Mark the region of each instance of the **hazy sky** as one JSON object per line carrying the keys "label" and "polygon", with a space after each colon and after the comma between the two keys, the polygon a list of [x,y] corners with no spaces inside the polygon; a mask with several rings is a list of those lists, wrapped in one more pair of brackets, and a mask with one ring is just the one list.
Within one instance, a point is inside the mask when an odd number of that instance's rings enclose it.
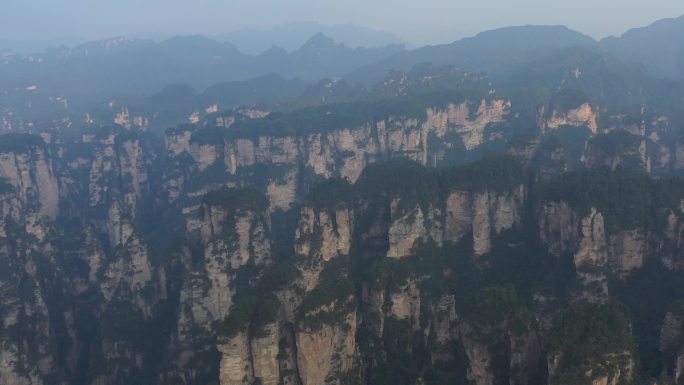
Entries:
{"label": "hazy sky", "polygon": [[684,15],[684,0],[466,0],[257,0],[0,0],[0,40],[44,40],[71,37],[94,39],[113,36],[157,32],[185,34],[218,34],[249,27],[267,28],[293,21],[317,21],[326,25],[349,23],[389,31],[412,43],[420,44],[452,41],[488,29],[511,25],[536,24],[563,24],[597,38],[623,33],[628,28],[645,25],[662,18]]}

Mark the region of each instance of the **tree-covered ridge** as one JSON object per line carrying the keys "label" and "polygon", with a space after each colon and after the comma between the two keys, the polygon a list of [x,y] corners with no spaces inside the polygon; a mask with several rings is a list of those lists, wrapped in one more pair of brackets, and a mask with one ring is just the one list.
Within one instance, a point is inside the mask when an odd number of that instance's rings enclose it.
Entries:
{"label": "tree-covered ridge", "polygon": [[624,305],[613,302],[604,304],[586,303],[579,303],[562,312],[554,318],[548,338],[549,348],[554,352],[562,354],[565,362],[581,365],[606,354],[617,351],[632,349],[634,343],[631,336],[631,316],[629,310]]}
{"label": "tree-covered ridge", "polygon": [[278,298],[275,295],[271,294],[261,298],[250,296],[240,297],[236,304],[232,306],[228,316],[220,322],[217,328],[217,333],[219,337],[233,338],[240,333],[247,332],[259,333],[262,327],[274,322],[277,320],[277,312],[280,305]]}
{"label": "tree-covered ridge", "polygon": [[576,89],[564,89],[552,97],[549,105],[549,109],[546,116],[550,117],[555,112],[566,113],[571,110],[575,109],[588,102],[588,96],[583,92]]}
{"label": "tree-covered ridge", "polygon": [[0,135],[0,153],[6,153],[10,152],[25,153],[35,148],[45,147],[45,142],[40,136],[31,134],[17,133],[10,133],[8,134]]}
{"label": "tree-covered ridge", "polygon": [[457,67],[448,65],[437,66],[425,61],[416,65],[406,72],[393,70],[380,82],[373,86],[368,95],[369,99],[381,99],[391,97],[425,94],[439,92],[452,92],[457,91],[469,99],[478,100],[487,98],[491,79],[484,74],[465,71]]}
{"label": "tree-covered ridge", "polygon": [[510,286],[504,286],[498,287],[494,286],[485,288],[477,292],[472,294],[466,299],[463,311],[468,320],[474,325],[481,327],[495,327],[499,325],[510,317],[530,317],[524,302],[518,295],[514,287]]}
{"label": "tree-covered ridge", "polygon": [[508,156],[491,156],[459,167],[449,168],[442,171],[442,176],[443,184],[447,190],[459,190],[475,192],[490,191],[509,191],[525,182],[525,172],[521,163],[512,157]]}
{"label": "tree-covered ridge", "polygon": [[306,295],[297,311],[297,318],[301,323],[301,327],[312,330],[318,330],[323,324],[332,325],[341,325],[348,313],[355,311],[356,304],[353,297],[355,292],[353,284],[349,280],[343,279],[324,279],[310,292]]}
{"label": "tree-covered ridge", "polygon": [[228,129],[216,129],[202,128],[206,133],[197,133],[193,135],[199,143],[208,143],[209,138],[216,139],[218,134],[225,138],[257,138],[261,136],[277,137],[292,136],[303,136],[314,133],[322,133],[332,130],[358,127],[366,125],[373,125],[379,121],[395,118],[417,119],[422,121],[427,118],[427,109],[432,108],[445,108],[450,104],[457,104],[468,101],[477,101],[492,98],[485,92],[474,92],[467,89],[455,89],[441,90],[437,89],[425,92],[392,98],[374,99],[365,98],[313,107],[302,108],[289,111],[272,112],[267,117],[256,119],[239,119]]}
{"label": "tree-covered ridge", "polygon": [[373,202],[372,206],[399,198],[399,210],[409,210],[414,208],[418,205],[424,210],[431,204],[438,202],[440,197],[439,174],[434,170],[429,169],[416,162],[405,160],[399,160],[385,163],[379,163],[368,166],[354,186],[358,197],[369,202]]}
{"label": "tree-covered ridge", "polygon": [[579,303],[562,312],[554,318],[548,337],[548,350],[559,362],[559,367],[550,379],[551,383],[560,384],[591,384],[591,378],[597,378],[605,375],[610,377],[615,375],[625,365],[624,360],[629,360],[635,345],[632,333],[630,312],[624,305],[613,302],[604,304],[586,303]]}
{"label": "tree-covered ridge", "polygon": [[3,194],[8,193],[14,191],[14,188],[9,181],[3,178],[0,178],[0,194]]}
{"label": "tree-covered ridge", "polygon": [[191,139],[191,143],[196,143],[200,145],[214,145],[222,143],[227,132],[225,128],[219,127],[203,127],[192,132]]}
{"label": "tree-covered ridge", "polygon": [[654,179],[640,172],[623,169],[612,171],[606,168],[599,168],[587,171],[566,173],[554,177],[550,182],[543,185],[540,190],[540,198],[544,201],[564,201],[586,214],[593,207],[603,214],[609,231],[626,230],[637,228],[658,229],[663,223],[665,210],[670,209],[678,211],[684,194],[684,183],[681,179],[673,178]]}
{"label": "tree-covered ridge", "polygon": [[588,152],[591,157],[592,153],[605,158],[619,158],[621,163],[620,165],[625,168],[644,169],[643,161],[641,158],[640,148],[643,138],[625,131],[615,131],[605,134],[596,136],[589,141],[589,145]]}
{"label": "tree-covered ridge", "polygon": [[352,206],[354,201],[354,188],[347,180],[338,178],[332,178],[316,184],[312,186],[304,200],[304,205],[312,207],[319,210],[334,210],[340,208],[348,208]]}
{"label": "tree-covered ridge", "polygon": [[573,46],[554,51],[534,61],[513,70],[503,79],[504,89],[524,91],[526,95],[534,97],[529,101],[539,104],[552,100],[551,105],[559,107],[563,111],[578,107],[582,103],[587,102],[592,105],[600,104],[617,108],[629,106],[638,106],[656,96],[656,87],[650,75],[637,65],[622,62],[611,55],[591,47]]}
{"label": "tree-covered ridge", "polygon": [[289,289],[301,278],[302,274],[300,270],[293,264],[288,262],[280,262],[282,263],[277,263],[265,269],[260,279],[259,285],[259,289],[261,292],[268,293]]}
{"label": "tree-covered ridge", "polygon": [[268,208],[269,202],[266,196],[254,189],[248,188],[240,189],[234,188],[225,187],[211,191],[204,196],[203,203],[209,206],[217,206],[232,210],[236,210],[253,211],[258,213],[265,212]]}

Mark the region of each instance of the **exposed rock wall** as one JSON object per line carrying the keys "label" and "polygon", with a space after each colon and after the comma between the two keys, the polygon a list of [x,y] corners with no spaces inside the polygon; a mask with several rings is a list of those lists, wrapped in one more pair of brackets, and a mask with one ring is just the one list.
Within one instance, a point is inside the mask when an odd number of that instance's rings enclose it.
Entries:
{"label": "exposed rock wall", "polygon": [[[432,343],[428,361],[450,363],[458,356],[452,346],[463,344],[472,381],[480,385],[499,382],[491,368],[503,355],[510,383],[533,385],[539,373],[535,364],[545,359],[537,333],[516,334],[504,326],[483,330],[459,317],[456,294],[433,293],[423,277],[413,277],[398,287],[376,287],[360,278],[339,319],[311,327],[299,318],[298,306],[320,283],[323,269],[336,263],[358,262],[367,256],[353,254],[363,236],[381,238],[382,252],[367,255],[376,262],[404,263],[415,254],[415,246],[425,242],[438,248],[446,242],[456,244],[471,236],[475,257],[490,253],[498,235],[522,225],[527,208],[539,202],[527,202],[527,188],[523,184],[502,192],[494,189],[440,191],[434,201],[409,205],[399,196],[386,196],[384,209],[369,229],[357,226],[364,201],[323,209],[308,205],[301,207],[294,236],[295,266],[303,275],[296,289],[275,293],[282,304],[275,321],[258,330],[249,329],[215,346],[215,324],[230,314],[238,286],[259,290],[259,279],[273,263],[288,263],[291,259],[273,261],[270,216],[275,211],[292,209],[315,177],[341,176],[355,182],[370,163],[399,157],[439,165],[448,146],[473,150],[493,139],[490,128],[504,122],[511,105],[503,101],[481,102],[475,110],[469,103],[428,110],[426,119],[388,118],[351,128],[314,133],[235,138],[206,143],[193,140],[191,129],[168,134],[165,148],[169,155],[162,175],[154,175],[158,155],[141,136],[113,134],[83,137],[77,144],[87,146],[88,152],[42,145],[0,154],[0,177],[8,182],[9,190],[0,192],[0,261],[14,277],[0,280],[2,333],[25,325],[36,341],[10,338],[0,351],[0,380],[12,384],[40,384],[63,368],[80,369],[79,357],[92,355],[87,365],[113,361],[106,371],[93,376],[93,384],[115,384],[156,362],[138,341],[124,340],[108,329],[108,316],[118,314],[127,316],[122,324],[136,332],[164,317],[172,336],[163,342],[176,366],[162,379],[192,383],[200,371],[192,360],[216,353],[221,384],[304,384],[343,383],[377,362],[365,362],[361,336],[370,335],[380,352],[388,334],[400,324],[407,356]],[[659,258],[668,269],[683,269],[681,210],[670,212],[664,231],[639,228],[607,234],[604,214],[595,209],[583,214],[563,202],[542,202],[537,214],[539,238],[553,255],[572,257],[582,288],[575,300],[603,301],[608,298],[605,269],[624,277],[639,270],[650,258]],[[151,235],[160,236],[143,224],[158,207],[169,211],[187,223],[186,238],[172,251],[155,249],[146,243]],[[268,196],[270,207],[257,210],[199,201],[218,185],[254,185]],[[580,109],[550,125],[592,125],[595,114]],[[105,334],[94,346],[74,326],[83,316]],[[684,367],[681,349],[666,344],[674,377],[679,379]],[[595,383],[617,384],[631,368],[626,364],[617,375],[592,377]],[[500,350],[493,352],[480,338],[482,333],[497,336]],[[67,229],[77,247],[55,242]],[[435,277],[452,277],[454,270],[435,271]],[[56,312],[49,302],[70,304]],[[330,311],[330,304],[319,306],[313,313]],[[429,136],[444,139],[434,149]],[[18,362],[26,367],[25,373],[13,369]],[[216,172],[216,179],[195,179]],[[253,268],[253,277],[237,277]],[[50,223],[64,219],[57,228]]]}
{"label": "exposed rock wall", "polygon": [[[244,184],[244,177],[260,167],[280,168],[279,175],[268,175],[262,188],[266,191],[271,201],[272,209],[287,209],[302,195],[300,179],[305,175],[311,174],[324,177],[339,176],[355,182],[369,163],[394,158],[407,158],[427,165],[429,159],[440,160],[444,158],[445,151],[451,148],[464,146],[471,151],[486,142],[486,128],[504,122],[510,110],[510,102],[502,100],[483,100],[477,103],[450,104],[445,108],[431,108],[426,110],[426,118],[422,121],[415,118],[389,117],[353,127],[287,136],[248,135],[227,139],[222,142],[193,141],[192,126],[172,130],[167,133],[166,140],[167,152],[174,158],[181,158],[187,154],[194,160],[186,173],[191,179],[193,171],[201,173],[215,167],[225,170],[234,185]],[[429,148],[428,139],[429,135],[435,135],[446,143],[436,148]],[[177,180],[181,185],[185,181]]]}
{"label": "exposed rock wall", "polygon": [[467,235],[472,233],[474,251],[476,255],[485,254],[491,250],[493,236],[512,228],[521,221],[522,207],[525,200],[525,187],[521,185],[512,191],[503,193],[491,192],[474,193],[463,191],[455,191],[450,194],[446,203],[445,240],[456,243],[460,241]]}
{"label": "exposed rock wall", "polygon": [[467,355],[469,366],[467,375],[469,380],[478,385],[491,385],[509,380],[513,383],[525,384],[539,382],[543,374],[541,364],[542,354],[540,340],[534,328],[529,325],[527,331],[521,334],[511,329],[510,325],[503,324],[490,326],[476,325],[467,323],[461,323],[459,334]]}
{"label": "exposed rock wall", "polygon": [[344,321],[339,324],[323,324],[316,330],[306,328],[298,330],[296,339],[297,347],[297,360],[299,367],[299,373],[303,385],[313,385],[326,383],[339,384],[349,381],[349,374],[357,368],[359,356],[356,340],[357,322],[355,310],[344,315]]}
{"label": "exposed rock wall", "polygon": [[203,248],[203,273],[187,281],[182,293],[189,302],[181,305],[181,309],[192,309],[183,315],[194,324],[204,328],[210,327],[212,322],[223,319],[228,313],[233,302],[234,291],[231,287],[231,283],[235,278],[236,271],[247,264],[266,265],[271,263],[270,218],[267,212],[257,212],[248,210],[228,208],[220,205],[204,204],[202,210],[203,214],[200,225],[200,232]]}
{"label": "exposed rock wall", "polygon": [[18,357],[17,348],[3,342],[0,351],[0,383],[11,385],[43,385],[44,383],[36,368],[26,368],[20,374],[17,370],[17,367],[25,365],[25,358]]}
{"label": "exposed rock wall", "polygon": [[248,339],[244,332],[221,343],[217,346],[222,355],[220,366],[220,373],[219,377],[221,385],[247,385],[253,383],[253,369],[251,366],[250,347]]}
{"label": "exposed rock wall", "polygon": [[386,256],[390,258],[401,258],[411,255],[414,246],[417,242],[434,241],[437,245],[441,246],[443,241],[442,218],[440,210],[431,206],[426,208],[427,213],[423,214],[423,209],[419,206],[402,212],[397,209],[399,205],[399,201],[395,198],[391,205],[390,216],[391,223],[388,230],[388,234],[389,248]]}
{"label": "exposed rock wall", "polygon": [[649,253],[648,246],[647,237],[643,230],[634,230],[630,231],[623,231],[615,235],[608,236],[608,262],[612,270],[623,276],[627,275],[633,271],[642,267]]}
{"label": "exposed rock wall", "polygon": [[583,104],[566,112],[558,111],[556,110],[552,111],[551,116],[548,120],[541,122],[542,130],[547,129],[557,129],[562,126],[588,127],[594,135],[598,133],[598,118],[597,114],[589,103],[583,103]]}
{"label": "exposed rock wall", "polygon": [[0,153],[0,177],[14,187],[24,205],[31,204],[39,204],[41,215],[54,220],[58,214],[59,192],[59,185],[54,171],[52,159],[46,145],[33,145],[27,147],[19,148],[15,151],[8,151]]}
{"label": "exposed rock wall", "polygon": [[339,257],[349,255],[352,243],[353,227],[353,210],[346,208],[339,208],[334,210],[316,209],[306,205],[301,211],[295,235],[294,244],[296,254],[300,259],[299,266],[304,275],[307,290],[311,290],[317,285],[319,276],[325,263]]}

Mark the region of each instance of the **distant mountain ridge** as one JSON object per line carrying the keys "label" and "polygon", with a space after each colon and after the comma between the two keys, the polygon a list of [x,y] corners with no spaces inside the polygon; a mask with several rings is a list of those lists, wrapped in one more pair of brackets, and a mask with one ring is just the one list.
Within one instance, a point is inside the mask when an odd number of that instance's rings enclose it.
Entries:
{"label": "distant mountain ridge", "polygon": [[501,28],[480,33],[473,37],[461,39],[449,44],[423,47],[412,51],[401,52],[372,65],[358,69],[345,77],[351,82],[361,82],[365,84],[371,84],[381,80],[388,71],[393,70],[405,71],[420,63],[429,62],[435,65],[454,65],[463,69],[479,72],[499,72],[543,55],[551,50],[576,45],[594,46],[596,42],[590,37],[563,26],[522,26]]}
{"label": "distant mountain ridge", "polygon": [[449,64],[471,71],[486,72],[494,76],[498,73],[529,61],[539,59],[552,50],[574,46],[592,47],[604,51],[625,62],[633,62],[642,65],[654,76],[675,79],[684,78],[684,15],[677,18],[659,20],[652,24],[644,27],[631,29],[620,37],[610,37],[597,41],[586,35],[563,26],[528,26],[506,27],[483,32],[471,37],[461,39],[449,44],[422,47],[415,50],[400,52],[379,62],[356,70],[345,76],[348,81],[369,84],[379,81],[389,70],[398,70],[405,71],[422,62],[430,62],[436,65]]}
{"label": "distant mountain ridge", "polygon": [[61,96],[69,99],[72,104],[126,95],[150,94],[170,84],[187,83],[200,90],[220,82],[243,80],[272,73],[276,73],[289,78],[300,78],[306,81],[316,81],[326,77],[338,77],[356,68],[376,62],[402,50],[402,46],[394,45],[381,48],[352,48],[317,33],[299,49],[289,53],[281,49],[272,49],[256,56],[244,54],[234,45],[199,36],[179,36],[157,43],[150,40],[118,38],[84,44],[73,48],[64,47],[53,49],[37,55],[8,55],[0,58],[0,89],[23,89],[29,87],[32,92],[42,92],[51,97]]}
{"label": "distant mountain ridge", "polygon": [[287,51],[293,51],[300,47],[313,35],[322,33],[341,43],[353,48],[363,47],[370,48],[376,48],[396,44],[405,44],[404,41],[389,32],[347,24],[343,25],[325,26],[315,22],[294,22],[270,29],[244,29],[214,36],[216,40],[229,42],[236,45],[241,51],[250,54],[259,54],[275,46],[280,47]]}
{"label": "distant mountain ridge", "polygon": [[659,77],[684,78],[684,15],[677,18],[659,20],[646,27],[631,29],[620,37],[609,37],[600,41],[601,48],[612,54],[625,60],[642,63],[650,72]]}
{"label": "distant mountain ridge", "polygon": [[[649,26],[629,31],[619,38],[610,38],[599,41],[563,26],[528,26],[508,27],[484,32],[452,43],[407,50],[399,45],[389,45],[382,48],[355,48],[321,32],[314,34],[303,44],[292,51],[274,46],[257,55],[244,54],[237,45],[201,36],[177,36],[161,41],[120,37],[82,44],[72,48],[64,46],[37,54],[25,55],[8,52],[0,53],[0,127],[3,131],[30,130],[41,125],[64,127],[75,121],[89,121],[104,104],[125,102],[130,109],[155,116],[153,125],[175,124],[189,114],[217,105],[229,109],[242,105],[268,105],[279,108],[346,100],[373,95],[375,86],[387,80],[388,74],[405,73],[430,62],[433,67],[448,66],[465,73],[486,74],[493,84],[506,84],[519,78],[520,68],[541,63],[540,74],[554,66],[544,61],[560,52],[583,48],[575,53],[589,59],[594,51],[608,65],[604,72],[636,71],[637,66],[657,78],[681,79],[684,75],[684,32],[684,17],[659,21]],[[382,95],[402,95],[406,89],[424,89],[424,84],[395,83],[382,89]],[[184,96],[189,105],[168,110],[167,105],[177,105],[178,88],[168,86],[186,84]],[[563,68],[569,85],[586,78],[577,76],[586,68]],[[174,90],[170,103],[162,101],[169,90]],[[101,117],[122,112],[110,107]],[[644,91],[634,88],[635,93],[623,96],[633,97]]]}

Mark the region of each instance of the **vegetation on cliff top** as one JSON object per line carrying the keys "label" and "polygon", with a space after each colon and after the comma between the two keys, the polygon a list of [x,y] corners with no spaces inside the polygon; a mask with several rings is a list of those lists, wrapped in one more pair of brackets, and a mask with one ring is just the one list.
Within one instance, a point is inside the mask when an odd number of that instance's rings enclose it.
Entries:
{"label": "vegetation on cliff top", "polygon": [[258,213],[266,211],[269,205],[268,198],[259,192],[250,188],[240,189],[225,187],[212,191],[204,195],[203,203],[209,206],[219,206],[227,209],[236,210],[250,210]]}
{"label": "vegetation on cliff top", "polygon": [[584,103],[588,102],[588,96],[580,90],[576,89],[565,89],[554,95],[550,102],[550,108],[548,112],[548,118],[555,112],[566,113],[571,110],[580,107]]}
{"label": "vegetation on cliff top", "polygon": [[620,165],[624,168],[643,169],[643,163],[640,152],[640,145],[643,138],[625,131],[616,131],[596,136],[589,141],[589,145],[588,154],[596,154],[604,158],[619,158],[621,161]]}
{"label": "vegetation on cliff top", "polygon": [[590,369],[594,370],[593,375],[600,375],[597,370],[606,368],[614,364],[612,361],[619,360],[621,355],[631,353],[635,347],[631,331],[631,316],[628,310],[624,305],[614,302],[602,303],[579,303],[564,311],[554,318],[548,337],[548,346],[549,352],[559,358],[560,368],[556,378],[579,378]]}
{"label": "vegetation on cliff top", "polygon": [[14,191],[14,187],[5,179],[4,178],[0,178],[0,193],[6,193]]}
{"label": "vegetation on cliff top", "polygon": [[235,304],[231,307],[229,314],[220,322],[217,328],[217,332],[220,337],[232,338],[243,332],[247,332],[250,328],[255,334],[259,335],[263,327],[276,321],[278,308],[280,304],[278,298],[273,294],[269,294],[260,299],[253,296],[244,296],[238,299]]}
{"label": "vegetation on cliff top", "polygon": [[566,173],[556,176],[548,183],[541,187],[541,199],[545,201],[564,201],[581,211],[582,215],[586,215],[593,206],[604,216],[607,232],[640,228],[657,228],[664,220],[664,209],[670,208],[679,210],[680,201],[684,196],[684,181],[680,179],[654,179],[643,173],[622,169],[612,171],[605,168],[599,168],[588,171]]}
{"label": "vegetation on cliff top", "polygon": [[203,127],[192,133],[190,143],[196,143],[200,145],[220,145],[223,141],[225,135],[227,131],[225,128],[219,127]]}
{"label": "vegetation on cliff top", "polygon": [[405,160],[399,160],[390,162],[373,164],[368,166],[354,186],[360,198],[372,206],[381,201],[389,202],[393,198],[399,198],[399,212],[412,209],[419,205],[425,214],[429,205],[434,205],[439,201],[440,193],[438,174],[433,170],[425,167],[416,162]]}
{"label": "vegetation on cliff top", "polygon": [[281,290],[286,288],[297,280],[302,276],[301,272],[294,264],[284,262],[278,263],[271,266],[264,271],[260,281],[261,284],[260,289],[267,293]]}
{"label": "vegetation on cliff top", "polygon": [[213,135],[217,133],[226,138],[255,138],[262,136],[282,137],[287,136],[297,136],[324,132],[335,129],[360,127],[366,125],[373,125],[378,122],[389,118],[426,120],[427,108],[445,108],[451,103],[459,103],[470,100],[482,100],[490,97],[483,89],[466,87],[453,89],[426,89],[417,94],[381,99],[358,100],[305,108],[286,112],[273,112],[264,118],[237,120],[229,130],[215,130]]}
{"label": "vegetation on cliff top", "polygon": [[491,286],[483,289],[477,292],[472,294],[466,299],[463,310],[464,316],[474,325],[481,327],[495,327],[510,319],[511,317],[518,318],[518,316],[528,314],[527,310],[523,301],[517,294],[515,288],[511,286]]}
{"label": "vegetation on cliff top", "polygon": [[320,209],[335,210],[339,208],[349,208],[353,203],[354,194],[353,187],[348,181],[338,178],[332,178],[311,186],[309,193],[305,199],[304,205],[308,205],[316,209]]}
{"label": "vegetation on cliff top", "polygon": [[16,152],[20,153],[24,153],[35,147],[44,147],[45,143],[41,137],[37,135],[20,133],[10,133],[8,134],[0,135],[0,153]]}
{"label": "vegetation on cliff top", "polygon": [[507,156],[490,156],[478,161],[467,164],[463,166],[446,169],[442,173],[442,182],[447,190],[462,190],[474,192],[493,191],[502,192],[509,191],[525,182],[525,173],[521,164],[515,158]]}
{"label": "vegetation on cliff top", "polygon": [[354,286],[350,281],[343,279],[323,279],[314,289],[305,296],[298,310],[297,317],[303,327],[312,330],[318,330],[323,324],[334,325],[341,324],[348,313],[354,309],[355,303],[349,299],[354,295]]}

